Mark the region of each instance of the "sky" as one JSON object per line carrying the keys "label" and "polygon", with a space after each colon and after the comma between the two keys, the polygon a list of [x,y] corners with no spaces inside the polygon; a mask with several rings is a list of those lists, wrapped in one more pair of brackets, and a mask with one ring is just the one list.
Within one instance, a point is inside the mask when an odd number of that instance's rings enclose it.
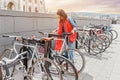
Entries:
{"label": "sky", "polygon": [[103,13],[116,14],[120,14],[120,0],[45,0],[47,10],[50,12],[56,12],[58,8],[59,9],[63,9],[67,12],[88,12]]}

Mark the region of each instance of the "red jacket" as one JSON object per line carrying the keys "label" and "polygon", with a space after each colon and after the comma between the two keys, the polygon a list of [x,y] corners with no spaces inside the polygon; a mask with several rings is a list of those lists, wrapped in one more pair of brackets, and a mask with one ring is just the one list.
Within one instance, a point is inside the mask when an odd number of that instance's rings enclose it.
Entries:
{"label": "red jacket", "polygon": [[[70,33],[73,29],[73,27],[67,18],[64,23],[65,27],[65,31],[66,33]],[[55,50],[61,50],[62,44],[62,40],[57,40],[56,41]],[[62,34],[63,22],[61,21],[59,21],[59,27],[57,31],[58,34]],[[76,39],[76,32],[73,33],[73,34],[68,37],[69,41],[74,42]],[[58,39],[62,38],[60,37],[58,37]]]}

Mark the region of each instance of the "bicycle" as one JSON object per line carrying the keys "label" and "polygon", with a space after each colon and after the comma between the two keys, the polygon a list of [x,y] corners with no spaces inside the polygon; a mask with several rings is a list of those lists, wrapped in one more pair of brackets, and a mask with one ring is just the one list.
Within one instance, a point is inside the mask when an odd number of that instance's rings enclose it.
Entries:
{"label": "bicycle", "polygon": [[[99,25],[89,24],[91,25],[86,27],[85,25],[83,29],[78,29],[78,33],[79,37],[78,35],[78,41],[77,39],[78,47],[77,45],[78,49],[80,49],[79,45],[80,46],[84,46],[86,53],[87,51],[90,55],[93,54],[91,55],[96,55],[104,52],[110,45],[112,41],[112,36],[110,32],[104,30],[104,28],[105,30],[104,25]],[[95,47],[94,43],[97,41],[97,43],[99,43],[97,47],[97,44]],[[90,44],[92,45],[94,46],[90,46]],[[101,46],[100,48],[99,46],[100,44]],[[94,53],[89,52],[91,51]],[[88,46],[89,47],[86,46],[87,44]],[[89,29],[86,29],[87,28]]]}
{"label": "bicycle", "polygon": [[[21,61],[23,58],[22,56],[28,52],[24,52],[23,53],[16,55],[17,56],[12,59],[10,59],[5,57],[4,56],[0,62],[0,64],[2,72],[3,80],[9,80],[13,79],[13,75],[15,75],[12,73],[16,71],[14,71],[15,69],[15,68],[14,66],[11,74],[9,70],[11,68],[8,68],[12,65],[15,66],[15,63],[20,62],[23,67],[23,65]],[[4,70],[5,70],[5,71],[4,72]],[[26,71],[25,72],[26,74]]]}
{"label": "bicycle", "polygon": [[92,30],[90,29],[79,29],[77,30],[78,34],[77,44],[78,42],[77,47],[79,49],[81,49],[82,46],[88,54],[92,55],[96,55],[101,53],[102,51],[103,49],[104,51],[103,46],[102,40],[95,35],[94,34]]}
{"label": "bicycle", "polygon": [[[24,80],[26,79],[28,80],[32,80],[37,79],[42,80],[46,79],[50,80],[54,80],[58,79],[59,80],[63,80],[61,73],[58,67],[55,62],[54,63],[51,59],[47,58],[44,58],[43,54],[39,53],[37,49],[37,45],[41,42],[38,40],[39,41],[35,40],[28,39],[21,37],[20,37],[22,41],[23,42],[27,42],[25,43],[21,43],[17,41],[15,41],[12,49],[5,49],[3,53],[2,54],[3,57],[5,57],[6,55],[7,59],[11,60],[12,54],[14,53],[17,55],[15,56],[20,55],[21,55],[22,52],[20,53],[17,51],[16,46],[25,46],[33,49],[33,51],[30,58],[29,59],[29,65],[27,68],[26,65],[24,65],[22,60],[24,60],[20,58],[20,60],[21,62],[23,70],[24,76]],[[8,73],[7,75],[10,76],[9,79],[15,75],[14,73],[16,70],[16,65],[13,65],[12,68],[12,70],[9,75]],[[55,71],[56,69],[57,75],[55,75],[51,73],[52,69],[53,66]],[[9,37],[16,38],[19,36],[9,36],[6,35],[2,37]],[[33,44],[34,41],[35,43],[35,45],[31,45],[29,44]],[[15,64],[15,63],[19,62],[18,60],[17,62],[13,63]],[[6,74],[2,75],[5,76],[6,76]],[[18,65],[20,68],[22,67]],[[27,53],[29,54],[28,50]],[[8,70],[7,70],[8,72],[10,71]],[[4,70],[3,68],[2,70]],[[9,53],[6,53],[7,52]],[[15,58],[16,60],[16,57]],[[18,70],[19,72],[19,69]]]}
{"label": "bicycle", "polygon": [[[59,66],[60,70],[62,74],[63,79],[66,80],[70,77],[71,77],[69,74],[69,71],[72,71],[74,74],[74,78],[72,75],[72,79],[73,80],[78,80],[78,75],[77,71],[72,63],[64,57],[63,56],[55,55],[57,53],[54,53],[50,54],[49,51],[46,50],[49,48],[48,44],[50,40],[51,42],[52,38],[44,38],[46,37],[42,38],[41,37],[42,41],[43,39],[45,44],[39,47],[38,48],[39,52],[45,55],[43,56],[46,58],[52,59],[51,60],[55,62],[56,62],[57,66]],[[55,70],[49,72],[53,74],[59,74],[55,72],[57,71]],[[26,50],[29,52],[32,52],[32,50],[28,47]],[[35,40],[39,41],[40,39],[37,38],[33,38],[33,40]],[[22,46],[20,50],[23,50]],[[64,65],[65,64],[67,65]],[[67,66],[68,65],[70,66]]]}
{"label": "bicycle", "polygon": [[[56,40],[62,40],[64,42],[62,44],[61,50],[59,51],[59,53],[58,53],[58,51],[57,51],[57,54],[60,54],[61,56],[64,56],[66,58],[69,59],[74,65],[78,72],[78,73],[81,73],[84,69],[85,68],[85,59],[82,53],[76,49],[74,48],[74,49],[70,48],[67,43],[67,39],[69,35],[71,35],[71,33],[65,33],[61,35],[58,35],[58,34],[48,34],[50,37],[64,37],[64,39],[56,39],[56,38],[52,39],[56,41]],[[73,58],[73,61],[72,61],[70,56],[71,56],[71,52],[73,52],[74,53],[74,55],[72,55]],[[52,52],[56,52],[56,51],[53,50],[53,49],[51,49]],[[39,33],[46,34],[42,32],[39,32]],[[66,53],[64,54],[64,53]],[[65,46],[65,47],[64,47]],[[66,55],[65,55],[66,54]]]}

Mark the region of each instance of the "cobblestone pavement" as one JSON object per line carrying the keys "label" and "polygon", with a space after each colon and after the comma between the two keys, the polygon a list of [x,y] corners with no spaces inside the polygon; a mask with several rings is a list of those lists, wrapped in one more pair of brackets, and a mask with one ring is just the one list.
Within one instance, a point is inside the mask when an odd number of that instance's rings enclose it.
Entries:
{"label": "cobblestone pavement", "polygon": [[[86,61],[86,66],[83,72],[84,73],[79,74],[79,80],[120,80],[120,51],[119,53],[120,47],[120,36],[119,37],[115,40],[113,42],[107,50],[103,53],[102,54],[102,55],[95,56],[85,55]],[[120,25],[111,25],[114,26],[114,29],[117,30],[118,34],[120,35],[120,29]],[[23,74],[19,73],[19,76],[18,78],[17,76],[17,80],[21,80],[24,79],[20,77],[22,75]]]}

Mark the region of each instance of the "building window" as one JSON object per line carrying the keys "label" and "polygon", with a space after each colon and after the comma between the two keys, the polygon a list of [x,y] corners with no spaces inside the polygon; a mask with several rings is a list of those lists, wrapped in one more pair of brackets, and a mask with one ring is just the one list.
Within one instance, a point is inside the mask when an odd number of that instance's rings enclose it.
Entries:
{"label": "building window", "polygon": [[25,11],[25,4],[23,7],[23,11]]}
{"label": "building window", "polygon": [[29,12],[31,12],[31,7],[29,5]]}
{"label": "building window", "polygon": [[38,10],[36,6],[35,8],[35,12],[38,12]]}
{"label": "building window", "polygon": [[31,2],[31,0],[28,1]]}
{"label": "building window", "polygon": [[18,8],[20,11],[20,5],[21,5],[19,1],[18,3]]}
{"label": "building window", "polygon": [[36,5],[37,4],[37,0],[35,0]]}
{"label": "building window", "polygon": [[8,2],[4,0],[4,8],[8,7],[7,6],[6,3]]}
{"label": "building window", "polygon": [[9,10],[12,10],[14,6],[14,3],[13,2],[9,2],[7,6],[8,11]]}
{"label": "building window", "polygon": [[41,0],[40,2],[41,6],[43,3]]}

